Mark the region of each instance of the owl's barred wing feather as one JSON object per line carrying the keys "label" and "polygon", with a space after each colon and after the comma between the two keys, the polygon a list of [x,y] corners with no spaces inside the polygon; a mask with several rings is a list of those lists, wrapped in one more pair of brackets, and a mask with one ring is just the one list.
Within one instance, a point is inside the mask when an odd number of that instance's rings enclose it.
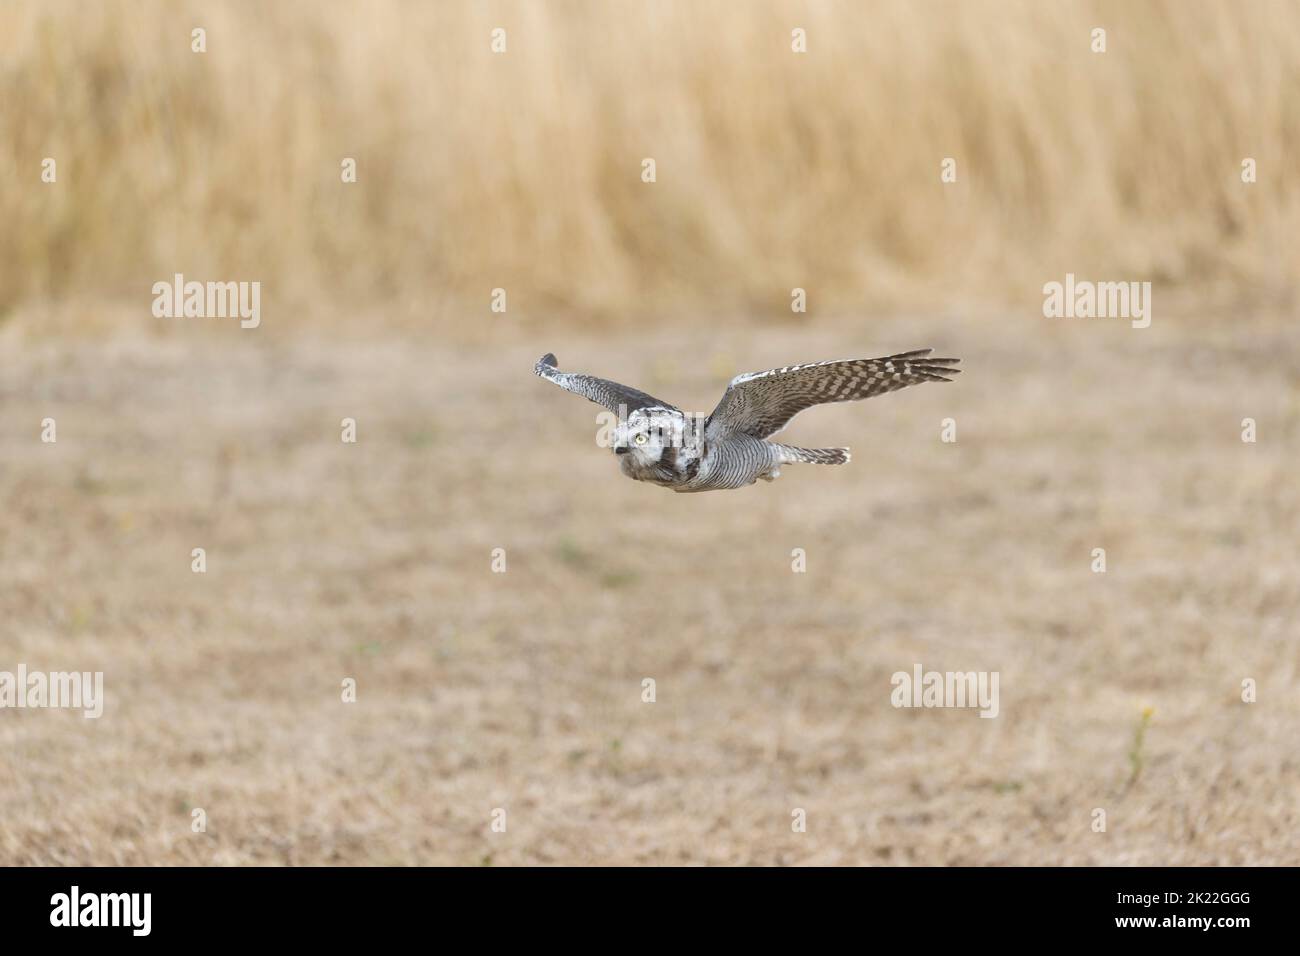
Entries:
{"label": "owl's barred wing feather", "polygon": [[653,407],[676,410],[673,406],[639,390],[608,380],[579,373],[560,372],[556,366],[557,361],[554,354],[549,353],[537,361],[534,371],[537,375],[567,390],[579,395],[624,417],[641,408]]}
{"label": "owl's barred wing feather", "polygon": [[737,432],[764,439],[780,431],[801,411],[819,404],[860,400],[928,381],[944,382],[961,370],[953,367],[960,359],[928,357],[933,349],[922,349],[874,359],[838,360],[790,366],[735,377],[707,421],[705,433],[708,440],[716,440]]}

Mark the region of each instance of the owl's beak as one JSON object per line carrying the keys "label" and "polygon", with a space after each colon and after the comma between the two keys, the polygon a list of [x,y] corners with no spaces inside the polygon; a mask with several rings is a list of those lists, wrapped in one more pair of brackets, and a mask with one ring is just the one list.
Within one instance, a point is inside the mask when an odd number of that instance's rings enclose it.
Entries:
{"label": "owl's beak", "polygon": [[616,455],[623,455],[628,453],[630,449],[627,445],[623,444],[624,445],[616,445],[614,449]]}

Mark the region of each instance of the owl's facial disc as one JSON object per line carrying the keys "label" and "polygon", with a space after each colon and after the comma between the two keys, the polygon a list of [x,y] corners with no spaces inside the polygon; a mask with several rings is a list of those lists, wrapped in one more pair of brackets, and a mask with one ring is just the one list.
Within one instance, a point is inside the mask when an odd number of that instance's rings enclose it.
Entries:
{"label": "owl's facial disc", "polygon": [[635,461],[645,461],[657,459],[657,436],[650,422],[644,418],[630,421],[620,428],[614,450],[617,455],[630,455]]}
{"label": "owl's facial disc", "polygon": [[678,439],[680,428],[671,417],[661,414],[634,414],[618,427],[614,448],[615,454],[626,459],[629,464],[648,467],[659,464]]}

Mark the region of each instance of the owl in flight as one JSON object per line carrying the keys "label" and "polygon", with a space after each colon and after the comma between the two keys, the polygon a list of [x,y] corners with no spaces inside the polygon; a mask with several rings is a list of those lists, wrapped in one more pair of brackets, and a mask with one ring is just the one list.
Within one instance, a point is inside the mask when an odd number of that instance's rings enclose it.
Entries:
{"label": "owl in flight", "polygon": [[851,459],[847,448],[808,449],[768,441],[800,412],[815,405],[860,400],[927,381],[946,382],[960,370],[954,367],[960,359],[931,357],[929,348],[879,358],[816,362],[739,375],[732,380],[715,409],[708,416],[690,415],[639,390],[597,377],[558,370],[554,354],[544,355],[535,365],[535,374],[616,413],[612,446],[625,476],[684,492],[732,489],[779,477],[781,465],[792,463],[845,464]]}

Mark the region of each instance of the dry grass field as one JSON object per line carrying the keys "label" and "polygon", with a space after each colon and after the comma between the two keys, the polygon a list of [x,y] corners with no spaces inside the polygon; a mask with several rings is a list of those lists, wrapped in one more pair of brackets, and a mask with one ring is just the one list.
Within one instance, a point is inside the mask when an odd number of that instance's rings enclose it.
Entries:
{"label": "dry grass field", "polygon": [[[1293,303],[1300,262],[1291,250],[1300,217],[1300,13],[1291,0],[972,0],[537,2],[242,0],[13,0],[0,6],[0,60],[8,108],[0,117],[0,309],[39,296],[138,294],[164,275],[260,279],[286,325],[330,302],[383,303],[385,325],[452,327],[482,314],[490,288],[508,287],[515,317],[536,322],[559,313],[586,324],[657,323],[686,311],[747,315],[783,312],[793,285],[829,314],[1007,300],[1066,273],[1194,284],[1226,305]],[[59,187],[39,183],[41,158],[58,160]],[[1242,158],[1257,161],[1259,183],[1242,188]],[[357,183],[340,185],[342,158],[357,159]],[[1091,52],[1090,30],[1107,29],[1107,53]],[[193,28],[207,29],[207,53],[190,52]],[[791,53],[793,28],[807,30],[808,53]],[[506,29],[507,52],[491,53],[490,30]],[[957,182],[940,183],[942,159],[957,160]],[[653,187],[639,179],[645,157],[658,163]]]}
{"label": "dry grass field", "polygon": [[[908,317],[742,336],[698,327],[647,336],[513,335],[470,349],[387,343],[260,348],[239,335],[4,350],[2,474],[5,656],[46,668],[104,670],[108,703],[98,722],[60,711],[8,712],[0,721],[0,860],[12,863],[1300,863],[1300,698],[1297,680],[1300,488],[1293,479],[1300,428],[1300,344],[1272,322],[1207,323],[1197,316],[1144,329]],[[621,478],[610,452],[594,447],[595,409],[531,375],[540,351],[650,387],[691,408],[709,408],[727,374],[798,358],[883,353],[929,343],[964,356],[960,381],[807,413],[787,433],[808,444],[851,443],[855,460],[845,468],[790,467],[779,481],[727,493],[681,495]],[[918,661],[931,669],[1000,671],[1001,714],[892,708],[889,675]],[[1133,737],[1145,707],[1155,708],[1131,787]],[[57,417],[58,444],[33,440],[43,416]],[[339,442],[340,418],[357,418],[358,443]],[[208,573],[190,573],[191,548],[207,548]],[[1261,423],[1256,445],[1238,438],[1244,416]],[[208,812],[208,833],[190,833],[190,808]],[[958,420],[958,442],[939,441],[941,418]],[[357,703],[340,702],[342,678],[358,680]],[[488,831],[494,807],[507,809],[507,833]],[[1108,572],[1090,571],[1092,548],[1107,548]],[[1259,682],[1258,703],[1240,702],[1244,677]],[[806,549],[807,573],[791,573],[791,549]],[[807,809],[807,833],[790,831],[794,807]],[[1094,807],[1108,811],[1107,833],[1091,832]],[[640,702],[645,677],[657,681],[657,702]],[[496,547],[507,549],[506,573],[489,568]]]}
{"label": "dry grass field", "polygon": [[[105,715],[0,708],[0,864],[1300,864],[1300,255],[1300,7],[1287,2],[307,3],[16,0],[0,17],[0,669],[104,671]],[[708,411],[736,372],[931,346],[964,360],[958,381],[806,412],[782,439],[854,448],[847,467],[788,466],[777,483],[689,496],[626,480],[596,440],[596,408],[532,375],[537,356],[636,385],[690,410]],[[179,272],[194,280],[262,282],[262,321],[153,318],[151,284]],[[999,672],[1001,713],[893,708],[890,677],[919,663],[929,670]],[[1100,281],[1152,281],[1154,320],[1044,318],[1042,286],[1069,273]],[[493,27],[508,28],[508,53],[489,51]],[[791,28],[808,30],[808,54],[791,53]],[[791,313],[792,288],[808,290],[808,313]],[[358,182],[340,182],[342,158],[357,158]],[[1107,28],[1108,52],[1088,49],[1095,26]],[[505,314],[488,309],[495,287],[509,290]],[[958,181],[940,183],[943,158],[957,159]],[[341,419],[357,420],[357,443],[340,441]],[[657,159],[657,182],[640,181],[642,158]],[[41,182],[42,159],[57,159],[57,182]]]}

